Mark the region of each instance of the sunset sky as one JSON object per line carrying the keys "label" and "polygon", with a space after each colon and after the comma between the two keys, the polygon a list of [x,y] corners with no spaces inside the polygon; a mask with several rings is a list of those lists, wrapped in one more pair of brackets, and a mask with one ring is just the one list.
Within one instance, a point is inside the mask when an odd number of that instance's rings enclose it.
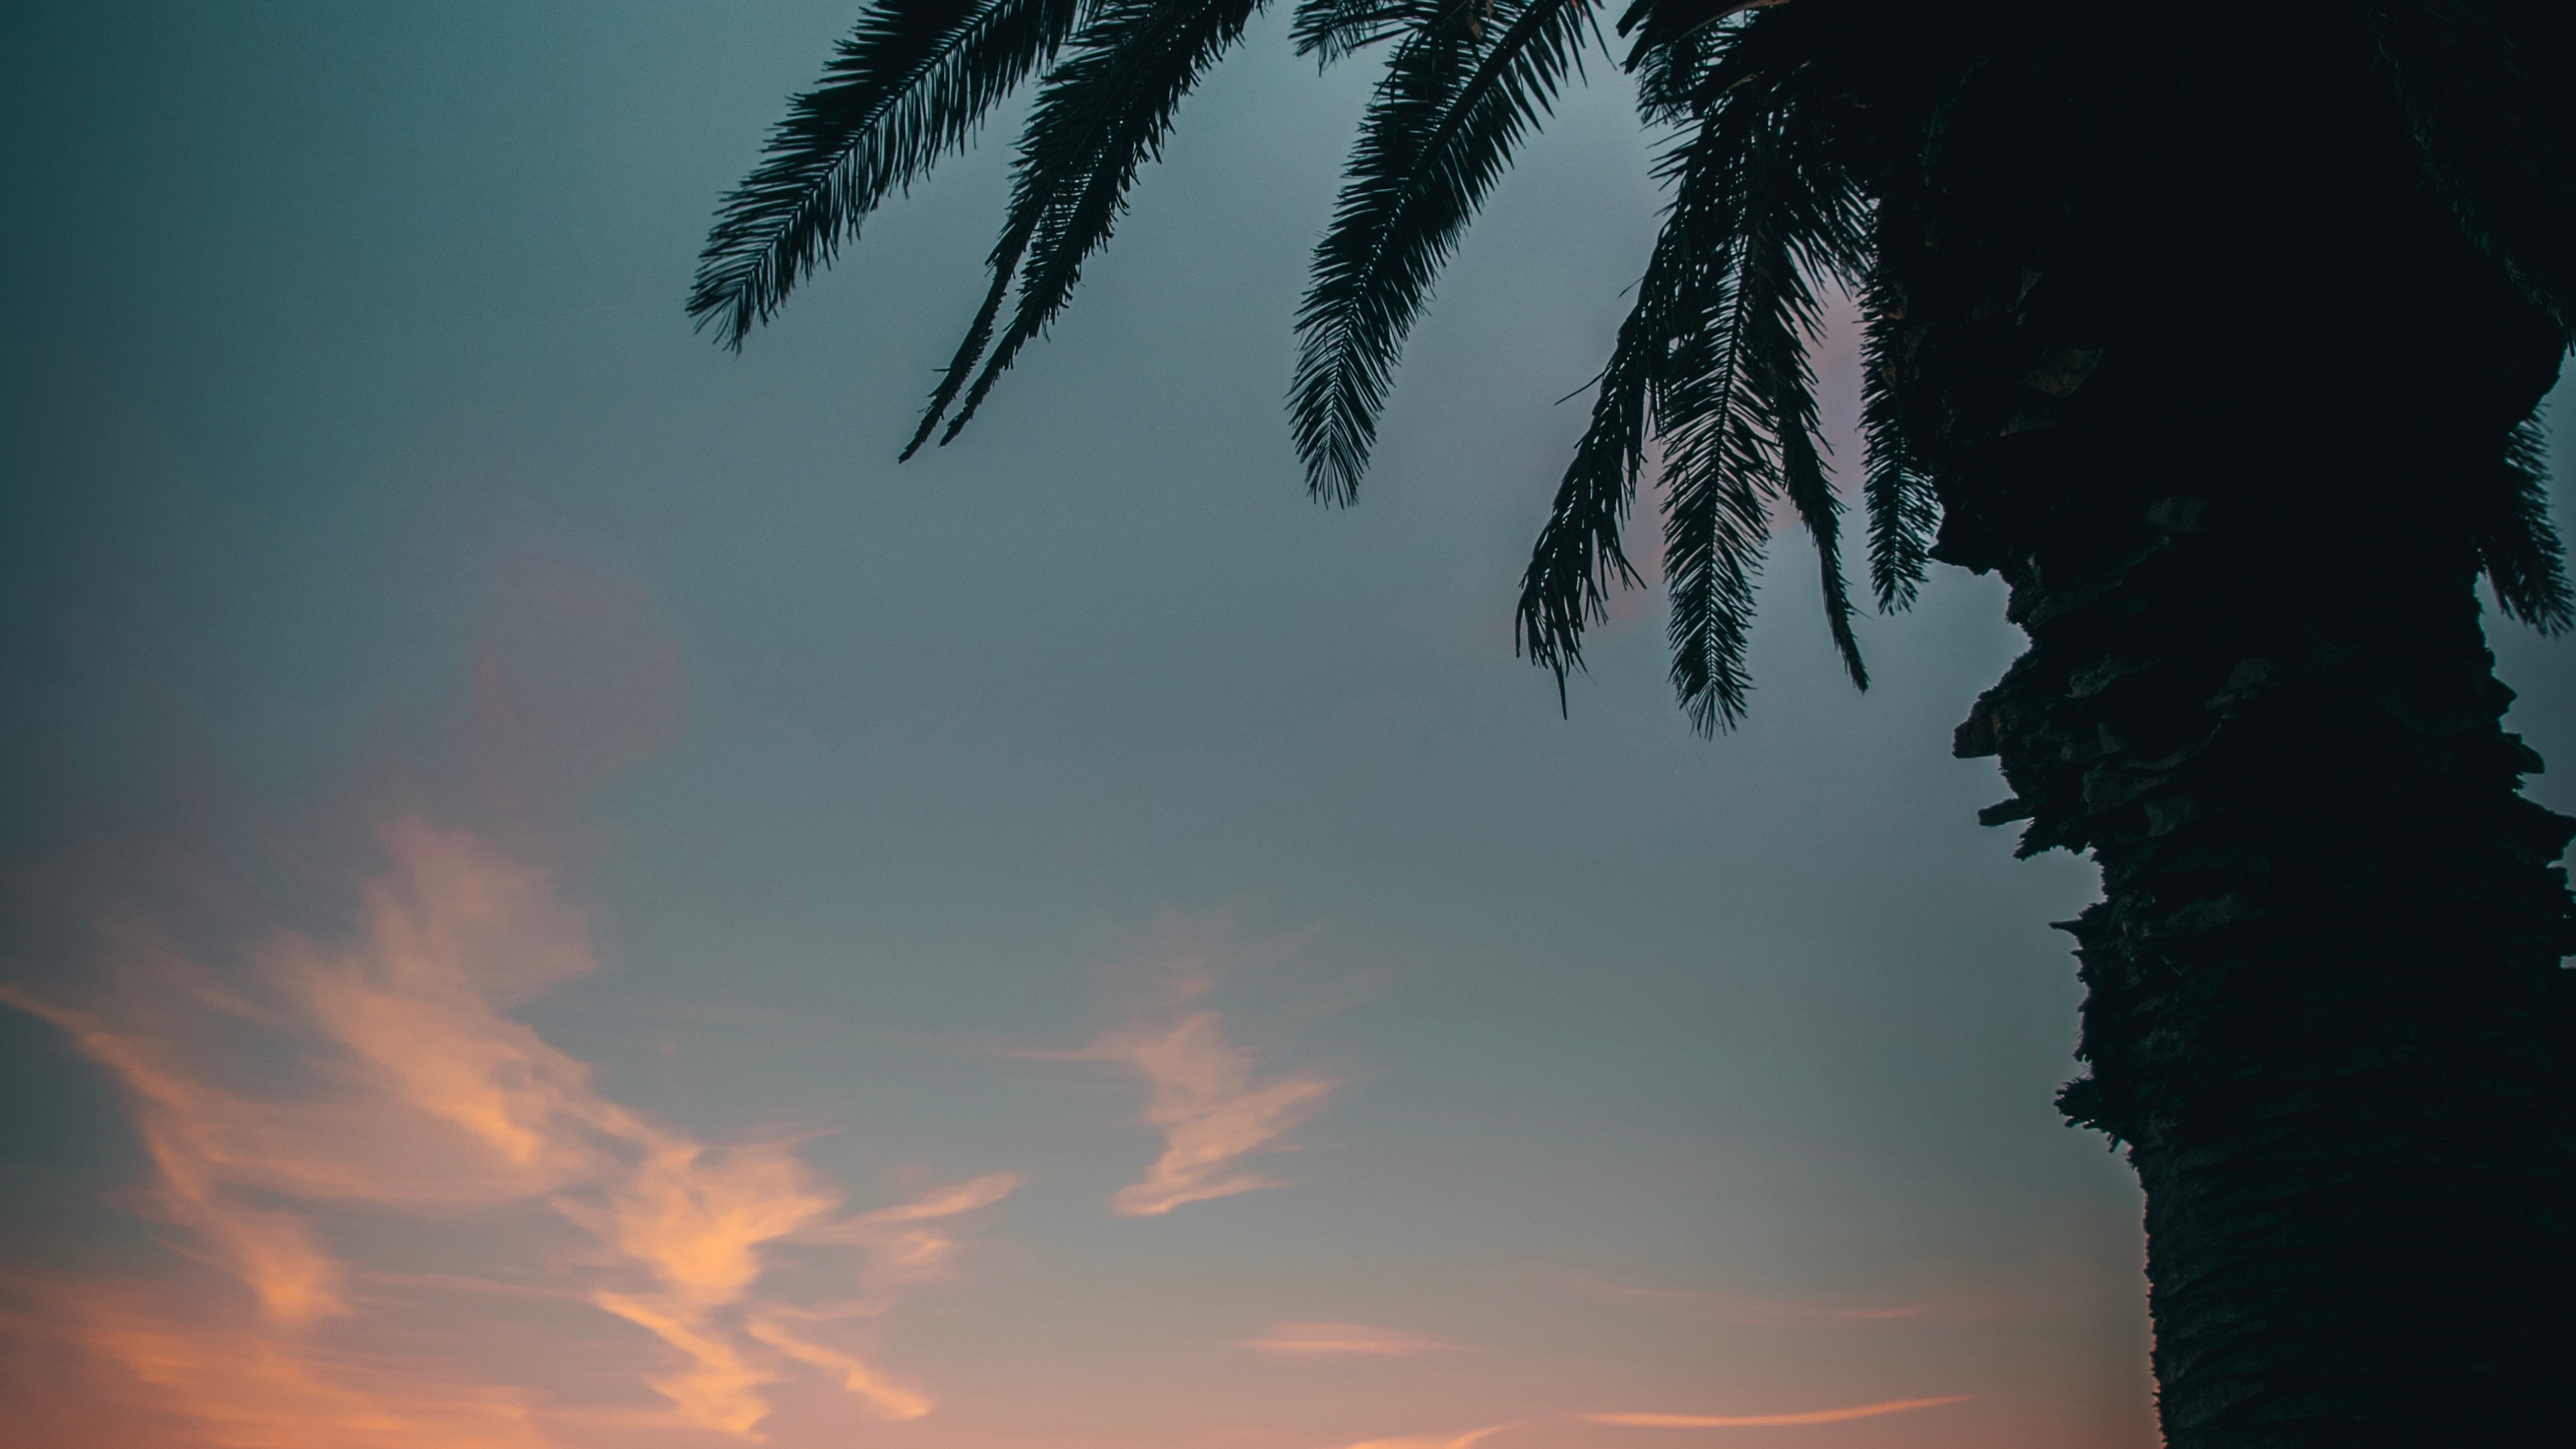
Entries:
{"label": "sunset sky", "polygon": [[[2057,1118],[2080,999],[2059,921],[2090,899],[2091,868],[2063,855],[2022,863],[1973,813],[2006,794],[1991,762],[1950,759],[1949,729],[2016,651],[1997,583],[1945,572],[1910,616],[1863,622],[1877,685],[1855,696],[1830,656],[1803,543],[1779,546],[1743,731],[1696,740],[1665,692],[1660,599],[1632,594],[1568,696],[1512,654],[1508,608],[1581,412],[1652,231],[1656,196],[1624,79],[1603,65],[1499,191],[1415,341],[1359,508],[1306,501],[1282,415],[1297,294],[1369,76],[1295,61],[1276,10],[1201,95],[1070,314],[951,448],[893,461],[977,294],[1006,179],[1007,128],[898,205],[738,359],[691,335],[680,305],[710,210],[855,14],[853,0],[167,5],[9,3],[0,22],[7,293],[0,828],[0,1449],[2144,1449],[2152,1443],[2136,1187],[2119,1158]],[[2576,767],[2570,646],[2496,629],[2518,730]],[[1846,472],[1858,381],[1847,322],[1819,359]]]}

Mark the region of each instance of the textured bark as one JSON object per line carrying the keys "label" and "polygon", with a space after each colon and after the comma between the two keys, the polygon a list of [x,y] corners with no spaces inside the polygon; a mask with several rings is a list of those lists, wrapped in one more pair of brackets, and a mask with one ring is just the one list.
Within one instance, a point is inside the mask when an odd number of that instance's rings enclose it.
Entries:
{"label": "textured bark", "polygon": [[2505,437],[2555,379],[2562,343],[2433,196],[2357,27],[2238,24],[2114,38],[2067,20],[1950,97],[1923,173],[1890,180],[1882,215],[1896,389],[1945,507],[1939,559],[2003,575],[2031,647],[1958,730],[1958,754],[1998,756],[2015,797],[1984,818],[2027,821],[2022,849],[2088,849],[2103,869],[2104,898],[2071,924],[2089,997],[2068,1115],[2125,1143],[2145,1189],[2160,1417],[2174,1449],[2299,1449],[2563,1443],[2576,1285],[2576,1130],[2570,1123],[2576,913],[2557,859],[2576,827],[2518,793],[2540,760],[2498,722],[2508,701],[2480,632],[2474,533],[2500,495]]}

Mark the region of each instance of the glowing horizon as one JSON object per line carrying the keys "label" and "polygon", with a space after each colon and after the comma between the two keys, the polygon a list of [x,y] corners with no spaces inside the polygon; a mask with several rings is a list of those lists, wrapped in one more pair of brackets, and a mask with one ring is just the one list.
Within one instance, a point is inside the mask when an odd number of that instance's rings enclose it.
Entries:
{"label": "glowing horizon", "polygon": [[[578,1449],[633,1432],[747,1444],[809,1442],[776,1434],[780,1396],[800,1396],[811,1426],[813,1389],[842,1394],[849,1422],[935,1422],[950,1396],[940,1374],[905,1365],[904,1308],[957,1277],[971,1243],[1033,1179],[1014,1165],[928,1182],[862,1210],[799,1155],[803,1134],[710,1141],[617,1100],[596,1068],[518,1018],[553,992],[601,973],[593,928],[549,877],[469,832],[398,816],[376,832],[384,869],[361,887],[352,934],[336,942],[281,928],[262,932],[235,971],[192,955],[143,917],[110,922],[94,985],[76,1001],[0,983],[0,1003],[45,1021],[120,1084],[151,1172],[124,1200],[173,1236],[173,1272],[100,1278],[56,1275],[25,1294],[41,1314],[0,1317],[18,1352],[49,1341],[85,1356],[86,1390],[193,1427],[161,1442],[226,1449],[291,1449],[319,1438],[366,1449]],[[1203,965],[1184,963],[1083,1049],[1009,1051],[1006,1061],[1126,1067],[1147,1087],[1138,1124],[1163,1136],[1163,1152],[1096,1210],[1142,1222],[1282,1183],[1234,1165],[1315,1119],[1342,1081],[1312,1068],[1263,1069],[1208,1000],[1216,984]],[[1798,1412],[1727,1416],[1543,1408],[1470,1427],[1341,1440],[1338,1449],[1470,1449],[1491,1439],[1562,1445],[1584,1425],[1679,1429],[1826,1425],[1972,1401],[1952,1393]],[[1487,1359],[1492,1351],[1431,1333],[1356,1321],[1282,1318],[1232,1342],[1252,1358],[1309,1365]],[[1605,1282],[1565,1277],[1576,1297],[1781,1323],[1872,1326],[1927,1316],[1925,1307],[1847,1309]],[[548,1324],[546,1353],[490,1355],[492,1343],[523,1339],[535,1312]],[[391,1260],[362,1247],[400,1224],[430,1237]],[[419,1254],[441,1237],[453,1261]]]}
{"label": "glowing horizon", "polygon": [[1626,1427],[1672,1428],[1755,1427],[1784,1427],[1831,1424],[1969,1402],[1976,1396],[1961,1394],[1897,1400],[1817,1410],[1751,1415],[1699,1415],[1645,1412],[1590,1413],[1583,1416],[1589,1422]]}

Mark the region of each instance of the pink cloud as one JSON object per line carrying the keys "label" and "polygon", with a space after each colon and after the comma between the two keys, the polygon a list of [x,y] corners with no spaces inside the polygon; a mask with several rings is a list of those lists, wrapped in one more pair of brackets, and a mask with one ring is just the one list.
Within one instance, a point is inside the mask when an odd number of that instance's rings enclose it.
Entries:
{"label": "pink cloud", "polygon": [[1342,1449],[1471,1449],[1481,1441],[1512,1426],[1507,1423],[1489,1426],[1458,1435],[1431,1434],[1365,1441],[1347,1446]]}
{"label": "pink cloud", "polygon": [[643,1327],[686,1358],[685,1367],[649,1376],[645,1382],[672,1403],[681,1422],[739,1437],[757,1438],[753,1431],[769,1410],[760,1388],[779,1379],[779,1374],[745,1360],[741,1345],[732,1334],[710,1324],[704,1315],[671,1303],[667,1297],[636,1297],[604,1291],[594,1294],[592,1301],[600,1308]]}
{"label": "pink cloud", "polygon": [[1634,1427],[1676,1428],[1737,1427],[1777,1427],[1828,1424],[1972,1401],[1974,1395],[1951,1395],[1891,1401],[1819,1410],[1772,1414],[1720,1416],[1659,1413],[1593,1413],[1582,1416],[1587,1422]]}
{"label": "pink cloud", "polygon": [[786,1313],[773,1313],[752,1317],[745,1326],[753,1337],[800,1361],[836,1377],[844,1391],[868,1404],[878,1417],[896,1422],[922,1418],[936,1407],[933,1399],[901,1377],[847,1353],[814,1342],[788,1329]]}
{"label": "pink cloud", "polygon": [[156,1175],[140,1198],[153,1217],[189,1233],[189,1255],[217,1267],[251,1290],[269,1318],[293,1324],[346,1313],[342,1266],[319,1242],[309,1217],[245,1200],[233,1183],[321,1192],[353,1190],[362,1182],[314,1150],[336,1124],[325,1114],[297,1113],[266,1121],[256,1104],[194,1081],[172,1059],[164,1043],[116,1028],[97,1017],[0,984],[0,1001],[36,1015],[64,1032],[78,1048],[122,1079],[133,1101],[137,1130]]}
{"label": "pink cloud", "polygon": [[1269,1354],[1296,1356],[1322,1356],[1345,1355],[1395,1357],[1459,1350],[1458,1345],[1399,1330],[1344,1323],[1279,1322],[1260,1338],[1242,1341],[1241,1347]]}
{"label": "pink cloud", "polygon": [[[1148,1085],[1145,1122],[1163,1133],[1165,1148],[1140,1180],[1121,1189],[1110,1198],[1111,1211],[1121,1216],[1159,1216],[1186,1204],[1284,1185],[1281,1181],[1240,1167],[1241,1159],[1256,1152],[1278,1150],[1285,1135],[1314,1116],[1341,1082],[1312,1070],[1256,1080],[1253,1053],[1229,1041],[1219,1012],[1200,1009],[1109,1032],[1078,1052],[1027,1055],[1114,1063],[1134,1070]],[[1206,993],[1211,983],[1203,972],[1184,975],[1172,995],[1181,1004]]]}
{"label": "pink cloud", "polygon": [[126,1372],[161,1403],[194,1424],[199,1442],[227,1449],[304,1449],[325,1443],[336,1449],[546,1449],[551,1441],[537,1424],[530,1396],[511,1387],[475,1382],[409,1358],[394,1361],[324,1351],[260,1325],[223,1325],[189,1317],[129,1295],[89,1291],[50,1305],[59,1312],[45,1331]]}
{"label": "pink cloud", "polygon": [[[868,1213],[844,1213],[842,1195],[780,1142],[713,1145],[610,1099],[590,1069],[507,1012],[596,967],[581,916],[556,902],[548,878],[462,833],[400,821],[381,834],[390,869],[363,890],[357,931],[337,946],[282,931],[252,949],[254,989],[238,990],[130,923],[109,933],[108,989],[81,1006],[2,986],[0,1000],[46,1019],[122,1083],[152,1170],[136,1204],[176,1232],[179,1251],[247,1291],[238,1302],[66,1280],[7,1332],[68,1343],[135,1380],[224,1449],[285,1449],[319,1442],[365,1449],[537,1449],[552,1442],[547,1425],[598,1413],[557,1411],[526,1385],[447,1369],[419,1352],[368,1357],[353,1347],[457,1316],[420,1313],[424,1293],[455,1307],[498,1297],[543,1301],[631,1329],[581,1330],[580,1349],[663,1399],[661,1412],[610,1411],[626,1427],[685,1426],[756,1441],[772,1384],[818,1371],[879,1418],[916,1418],[932,1410],[930,1396],[865,1360],[840,1323],[884,1313],[902,1288],[939,1278],[956,1248],[953,1220],[1005,1198],[1021,1179],[995,1173]],[[371,1217],[434,1225],[463,1211],[487,1222],[475,1251],[504,1258],[472,1272],[379,1271],[347,1255],[345,1227]],[[800,1302],[767,1281],[771,1248],[794,1241],[852,1249],[863,1296],[836,1303]]]}
{"label": "pink cloud", "polygon": [[[864,1249],[871,1259],[870,1278],[881,1291],[903,1284],[934,1280],[945,1271],[958,1244],[951,1220],[997,1203],[1026,1183],[1020,1173],[991,1173],[956,1185],[932,1190],[921,1198],[801,1231],[798,1236],[803,1241],[845,1243]],[[852,1309],[851,1313],[879,1311]]]}

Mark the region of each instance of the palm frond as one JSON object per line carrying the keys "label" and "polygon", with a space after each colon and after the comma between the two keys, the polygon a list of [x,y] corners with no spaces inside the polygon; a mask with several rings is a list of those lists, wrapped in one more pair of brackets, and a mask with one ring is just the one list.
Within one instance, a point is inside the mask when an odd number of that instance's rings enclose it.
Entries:
{"label": "palm frond", "polygon": [[1900,372],[1905,366],[1900,335],[1905,300],[1876,278],[1862,298],[1866,318],[1863,351],[1862,427],[1866,452],[1864,495],[1869,523],[1870,574],[1874,599],[1882,614],[1910,608],[1927,573],[1928,555],[1939,527],[1939,504],[1929,475],[1913,455],[1898,404]]}
{"label": "palm frond", "polygon": [[1784,348],[1795,352],[1794,293],[1803,289],[1787,247],[1784,218],[1763,214],[1755,197],[1780,166],[1775,128],[1761,125],[1747,143],[1730,145],[1710,177],[1722,197],[1696,208],[1726,228],[1718,236],[1725,273],[1705,289],[1698,316],[1675,338],[1669,370],[1653,400],[1658,434],[1665,439],[1665,570],[1670,609],[1671,682],[1695,730],[1709,735],[1739,722],[1751,685],[1745,666],[1756,578],[1769,536],[1769,502],[1781,479],[1780,418],[1762,383],[1776,380]]}
{"label": "palm frond", "polygon": [[[940,441],[953,441],[1018,354],[1068,303],[1085,261],[1108,239],[1140,167],[1158,156],[1178,105],[1217,60],[1237,43],[1266,0],[1096,0],[1096,8],[1069,45],[1067,57],[1046,77],[1021,140],[1005,234],[990,258],[995,277],[981,316],[942,381],[905,456],[917,448],[955,403],[971,371],[973,379]],[[1010,321],[985,349],[1003,300],[1017,288]]]}
{"label": "palm frond", "polygon": [[[1633,503],[1650,436],[1661,433],[1669,444],[1663,466],[1668,485],[1677,477],[1677,456],[1689,443],[1672,424],[1683,417],[1709,418],[1714,410],[1697,397],[1725,345],[1718,323],[1734,311],[1733,276],[1739,240],[1735,156],[1742,140],[1741,114],[1711,116],[1660,161],[1657,169],[1674,193],[1643,277],[1598,384],[1590,419],[1524,574],[1516,624],[1516,644],[1556,676],[1561,699],[1569,672],[1582,667],[1583,632],[1606,616],[1608,586],[1641,584],[1623,549],[1622,530]],[[1715,574],[1703,569],[1686,584],[1700,599],[1726,591],[1724,561],[1742,562],[1741,551],[1711,548],[1701,552],[1721,565]],[[1695,517],[1682,526],[1692,537],[1715,540],[1716,495],[1704,490],[1694,495]],[[1733,614],[1740,621],[1750,601],[1749,580],[1738,566]],[[1765,527],[1757,501],[1753,525]],[[1738,676],[1730,698],[1743,694]]]}
{"label": "palm frond", "polygon": [[1543,121],[1565,76],[1576,68],[1594,0],[1448,0],[1398,45],[1361,128],[1331,226],[1314,253],[1313,278],[1297,319],[1302,348],[1291,392],[1292,428],[1313,494],[1336,501],[1351,502],[1367,460],[1400,346],[1427,301],[1433,279],[1521,141]]}
{"label": "palm frond", "polygon": [[1639,77],[1639,112],[1651,122],[1682,124],[1713,111],[1733,92],[1752,84],[1777,91],[1795,73],[1813,65],[1822,54],[1849,40],[1852,27],[1884,27],[1884,0],[1804,0],[1796,7],[1775,8],[1779,0],[1638,0],[1620,21],[1620,33],[1640,32],[1624,66]]}
{"label": "palm frond", "polygon": [[[1822,322],[1812,280],[1829,277],[1853,287],[1868,255],[1867,204],[1853,176],[1829,155],[1828,111],[1808,102],[1812,67],[1782,66],[1769,79],[1740,68],[1731,50],[1764,26],[1759,19],[1717,35],[1700,74],[1664,73],[1698,126],[1658,167],[1673,193],[1653,258],[1595,399],[1593,419],[1524,577],[1517,635],[1536,661],[1564,676],[1581,662],[1581,629],[1602,616],[1609,579],[1634,580],[1617,541],[1650,435],[1661,441],[1672,683],[1696,729],[1709,734],[1739,721],[1751,685],[1744,666],[1756,583],[1775,502],[1787,502],[1816,542],[1828,620],[1837,650],[1855,683],[1866,687],[1840,562],[1840,506],[1826,473],[1808,352]],[[1743,80],[1712,93],[1700,86],[1708,72],[1733,68]]]}
{"label": "palm frond", "polygon": [[2501,506],[2495,525],[2481,531],[2478,541],[2480,561],[2502,610],[2549,635],[2561,634],[2576,626],[2576,602],[2564,570],[2564,547],[2550,519],[2545,439],[2540,423],[2532,418],[2514,428],[2502,459]]}
{"label": "palm frond", "polygon": [[[1588,421],[1525,570],[1516,611],[1515,648],[1554,673],[1562,706],[1568,674],[1583,667],[1583,633],[1589,625],[1607,620],[1608,586],[1642,587],[1644,582],[1625,555],[1621,537],[1634,500],[1653,420],[1652,396],[1672,359],[1685,319],[1710,311],[1703,294],[1712,283],[1723,285],[1719,258],[1700,250],[1705,228],[1677,215],[1682,202],[1699,200],[1706,187],[1683,187],[1664,224],[1597,386]],[[1705,140],[1697,146],[1677,147],[1661,168],[1669,178],[1713,158]]]}
{"label": "palm frond", "polygon": [[1635,0],[1618,21],[1615,29],[1621,37],[1635,36],[1635,46],[1629,65],[1633,69],[1642,57],[1669,47],[1691,35],[1704,32],[1745,11],[1778,5],[1782,0]]}
{"label": "palm frond", "polygon": [[687,310],[701,328],[715,324],[723,343],[738,350],[749,331],[770,318],[798,284],[823,266],[875,207],[922,176],[943,155],[962,146],[993,107],[1061,49],[1087,7],[1086,0],[874,0],[837,52],[817,89],[797,97],[769,139],[761,166],[726,198],[704,249]]}
{"label": "palm frond", "polygon": [[1765,210],[1765,218],[1750,219],[1743,292],[1749,302],[1770,301],[1767,314],[1757,317],[1747,339],[1755,344],[1755,385],[1777,453],[1778,487],[1805,526],[1818,553],[1821,590],[1831,638],[1853,684],[1864,691],[1869,681],[1850,623],[1854,612],[1841,566],[1839,522],[1843,507],[1827,477],[1809,345],[1821,336],[1823,317],[1810,279],[1835,278],[1848,290],[1865,250],[1867,202],[1840,171],[1795,144],[1809,117],[1777,111],[1767,140],[1758,141],[1752,157],[1756,170],[1745,204]]}
{"label": "palm frond", "polygon": [[[1844,507],[1827,476],[1806,343],[1816,335],[1818,319],[1812,294],[1791,300],[1782,310],[1792,315],[1802,331],[1768,364],[1776,373],[1767,386],[1780,458],[1782,491],[1808,532],[1818,555],[1821,591],[1830,637],[1852,683],[1864,691],[1870,683],[1852,626],[1853,606],[1842,569],[1840,553],[1840,520]],[[1792,268],[1792,287],[1804,292],[1805,282]]]}
{"label": "palm frond", "polygon": [[1366,48],[1428,25],[1439,15],[1445,0],[1301,0],[1293,16],[1291,34],[1297,56],[1315,56],[1320,70]]}
{"label": "palm frond", "polygon": [[941,379],[909,440],[898,455],[898,461],[909,461],[925,444],[974,371],[976,362],[988,348],[1001,309],[1007,300],[1036,230],[1043,217],[1043,208],[1015,208],[1003,234],[987,257],[987,266],[992,278],[985,296],[949,364],[942,370]]}

